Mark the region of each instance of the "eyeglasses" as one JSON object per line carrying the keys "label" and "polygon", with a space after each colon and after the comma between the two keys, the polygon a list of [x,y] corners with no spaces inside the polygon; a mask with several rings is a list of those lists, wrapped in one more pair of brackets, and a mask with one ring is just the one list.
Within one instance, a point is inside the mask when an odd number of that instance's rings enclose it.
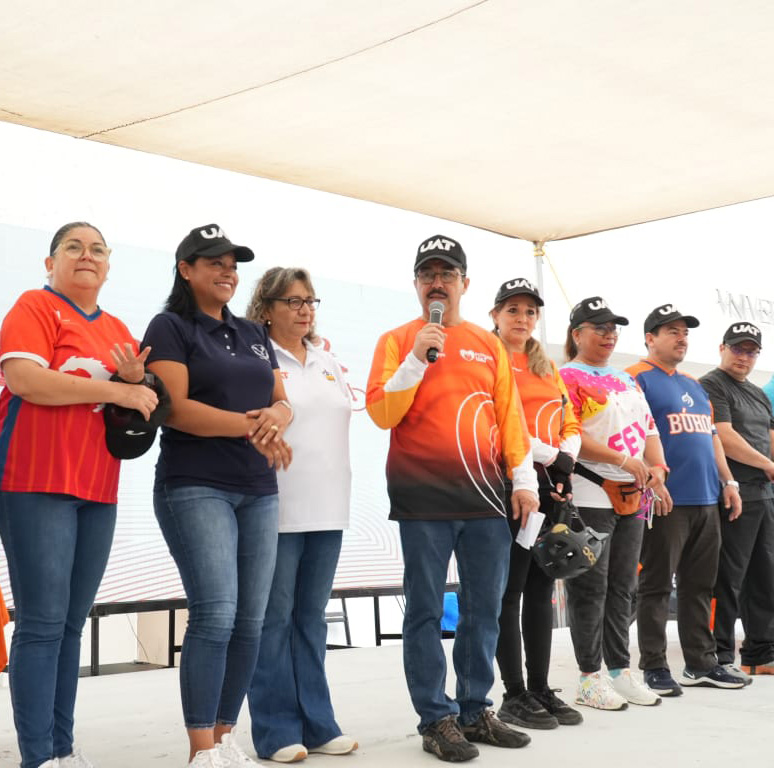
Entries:
{"label": "eyeglasses", "polygon": [[319,306],[321,300],[318,298],[303,298],[295,296],[293,297],[273,297],[268,300],[275,301],[285,302],[289,308],[296,311],[301,309],[304,304],[311,310],[316,310]]}
{"label": "eyeglasses", "polygon": [[606,323],[602,324],[581,324],[577,329],[589,328],[592,332],[601,337],[604,337],[610,335],[617,337],[620,332],[620,327],[613,323]]}
{"label": "eyeglasses", "polygon": [[455,269],[447,269],[436,271],[429,269],[420,269],[415,274],[416,279],[422,284],[433,284],[438,276],[443,284],[451,284],[464,275],[459,271]]}
{"label": "eyeglasses", "polygon": [[750,349],[743,347],[740,345],[731,345],[728,347],[735,356],[744,357],[754,359],[758,357],[760,353],[760,349]]}
{"label": "eyeglasses", "polygon": [[58,250],[62,251],[64,255],[73,260],[81,258],[87,250],[93,259],[98,262],[107,262],[112,250],[103,244],[97,243],[93,243],[87,246],[78,240],[68,240],[59,246]]}

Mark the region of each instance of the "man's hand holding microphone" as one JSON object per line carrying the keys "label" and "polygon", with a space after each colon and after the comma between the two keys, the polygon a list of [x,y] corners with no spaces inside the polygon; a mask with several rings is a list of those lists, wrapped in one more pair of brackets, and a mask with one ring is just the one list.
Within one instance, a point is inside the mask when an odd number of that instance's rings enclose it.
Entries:
{"label": "man's hand holding microphone", "polygon": [[416,335],[412,353],[422,362],[435,363],[439,355],[443,350],[445,339],[445,335],[442,324],[445,305],[439,301],[432,301],[429,306],[429,321]]}

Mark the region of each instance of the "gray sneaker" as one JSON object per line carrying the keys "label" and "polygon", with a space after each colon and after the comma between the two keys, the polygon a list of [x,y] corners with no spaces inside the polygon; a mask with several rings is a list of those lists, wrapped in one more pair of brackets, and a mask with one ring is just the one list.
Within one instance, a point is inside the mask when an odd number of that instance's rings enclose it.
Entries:
{"label": "gray sneaker", "polygon": [[727,663],[721,665],[729,674],[742,680],[746,686],[752,684],[753,680],[753,677],[749,675],[733,663]]}
{"label": "gray sneaker", "polygon": [[435,755],[441,760],[449,762],[464,762],[472,759],[480,755],[477,747],[466,739],[454,715],[450,715],[433,723],[425,729],[422,734],[423,750]]}

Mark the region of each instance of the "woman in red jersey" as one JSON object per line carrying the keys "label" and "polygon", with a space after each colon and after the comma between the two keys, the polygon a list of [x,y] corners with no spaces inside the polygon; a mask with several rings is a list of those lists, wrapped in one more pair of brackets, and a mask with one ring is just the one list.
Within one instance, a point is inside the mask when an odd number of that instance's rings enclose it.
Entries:
{"label": "woman in red jersey", "polygon": [[[550,516],[555,496],[571,493],[570,477],[580,445],[580,427],[557,369],[536,339],[532,337],[543,302],[535,286],[522,277],[503,283],[498,292],[491,314],[498,335],[508,351],[522,402],[539,479],[540,511]],[[582,723],[582,716],[555,695],[548,683],[553,615],[552,598],[554,582],[535,562],[532,552],[514,541],[511,546],[510,569],[501,611],[497,658],[505,689],[504,702],[497,715],[502,721],[528,728],[551,729],[561,724],[572,725]],[[525,685],[522,667],[522,640],[526,659],[527,681]],[[514,539],[519,530],[519,522],[509,518]]]}
{"label": "woman in red jersey", "polygon": [[[55,233],[45,265],[50,283],[42,289],[24,292],[6,315],[0,333],[0,363],[6,384],[0,396],[0,533],[8,564],[14,602],[15,624],[10,655],[11,696],[23,768],[87,768],[92,765],[73,745],[73,717],[79,667],[81,632],[106,567],[115,525],[119,462],[107,451],[102,410],[107,402],[140,411],[147,419],[158,403],[156,392],[143,384],[147,351],[137,355],[138,345],[122,322],[101,310],[96,301],[109,269],[110,251],[98,229],[82,221],[65,225]],[[122,381],[109,380],[116,372]]]}

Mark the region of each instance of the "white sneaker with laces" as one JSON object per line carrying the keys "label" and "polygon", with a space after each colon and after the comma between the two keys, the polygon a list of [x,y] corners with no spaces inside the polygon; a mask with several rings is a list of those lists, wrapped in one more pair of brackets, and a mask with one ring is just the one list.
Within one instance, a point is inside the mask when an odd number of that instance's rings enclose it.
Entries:
{"label": "white sneaker with laces", "polygon": [[634,676],[629,668],[620,669],[618,676],[611,676],[612,681],[612,685],[616,692],[629,702],[635,704],[643,706],[653,706],[661,703],[661,697],[647,687]]}
{"label": "white sneaker with laces", "polygon": [[59,764],[60,768],[95,768],[94,764],[78,749],[75,749],[71,755],[65,757],[59,758]]}
{"label": "white sneaker with laces", "polygon": [[223,760],[230,766],[258,766],[259,764],[253,760],[244,752],[235,739],[232,733],[225,733],[222,737],[220,743],[217,747]]}
{"label": "white sneaker with laces", "polygon": [[627,700],[614,689],[609,677],[598,672],[581,676],[576,694],[575,703],[603,710],[622,710],[628,708]]}
{"label": "white sneaker with laces", "polygon": [[221,756],[219,749],[216,747],[211,749],[198,751],[188,765],[188,768],[226,768],[230,765],[228,761],[224,760]]}
{"label": "white sneaker with laces", "polygon": [[358,743],[349,736],[343,734],[317,747],[309,749],[309,753],[317,753],[329,755],[345,755],[350,753],[358,748]]}

